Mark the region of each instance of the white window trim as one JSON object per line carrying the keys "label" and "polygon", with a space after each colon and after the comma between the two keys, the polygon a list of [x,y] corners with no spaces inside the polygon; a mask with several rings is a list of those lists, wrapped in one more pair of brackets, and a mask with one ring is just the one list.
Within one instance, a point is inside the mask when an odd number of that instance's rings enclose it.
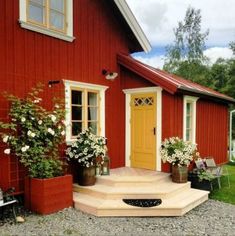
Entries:
{"label": "white window trim", "polygon": [[71,110],[70,112],[71,104],[71,94],[70,92],[71,88],[85,89],[92,90],[96,90],[99,92],[100,98],[100,134],[101,136],[105,136],[105,92],[108,88],[107,86],[103,86],[94,84],[79,82],[67,80],[63,80],[65,87],[65,102],[66,116],[65,118],[67,127],[66,128],[66,142],[68,145],[76,139],[71,139]]}
{"label": "white window trim", "polygon": [[160,87],[146,87],[148,88],[127,89],[122,91],[125,93],[126,120],[125,123],[126,130],[125,137],[125,165],[126,167],[130,167],[131,146],[131,126],[130,122],[131,118],[131,106],[130,108],[131,96],[132,94],[149,93],[156,93],[157,98],[157,102],[156,107],[157,105],[156,113],[157,111],[156,118],[156,131],[157,129],[156,136],[156,171],[161,171],[161,157],[160,150],[162,138],[162,88]]}
{"label": "white window trim", "polygon": [[184,96],[183,101],[183,140],[186,140],[186,114],[187,110],[186,106],[187,102],[191,102],[192,104],[192,143],[195,144],[196,142],[196,104],[198,99],[199,99],[198,97],[188,96]]}
{"label": "white window trim", "polygon": [[73,0],[67,0],[67,6],[66,4],[67,13],[66,11],[67,21],[67,27],[66,34],[61,33],[44,27],[27,22],[26,9],[26,0],[19,0],[20,6],[20,17],[19,22],[21,27],[29,30],[44,34],[50,36],[60,39],[70,42],[72,42],[75,38],[73,35]]}

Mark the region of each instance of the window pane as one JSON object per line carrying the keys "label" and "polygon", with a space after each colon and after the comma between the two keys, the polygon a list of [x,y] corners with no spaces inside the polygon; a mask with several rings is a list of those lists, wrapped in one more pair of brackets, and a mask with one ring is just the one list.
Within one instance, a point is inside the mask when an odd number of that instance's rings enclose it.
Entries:
{"label": "window pane", "polygon": [[72,136],[77,136],[82,130],[82,122],[72,122]]}
{"label": "window pane", "polygon": [[44,15],[45,15],[44,11],[45,11],[43,7],[35,5],[31,5],[30,3],[29,8],[29,19],[30,19],[37,22],[42,23],[44,23]]}
{"label": "window pane", "polygon": [[72,120],[82,120],[82,107],[77,107],[73,106],[72,109]]}
{"label": "window pane", "polygon": [[72,104],[81,105],[82,105],[82,92],[80,91],[73,90],[72,93]]}
{"label": "window pane", "polygon": [[191,116],[187,116],[186,119],[186,128],[191,128]]}
{"label": "window pane", "polygon": [[186,141],[191,141],[191,131],[192,130],[188,129],[186,131]]}
{"label": "window pane", "polygon": [[192,104],[191,103],[187,103],[186,105],[186,109],[187,115],[190,115],[191,114]]}
{"label": "window pane", "polygon": [[97,131],[97,122],[88,122],[88,127],[91,128],[93,133],[95,134],[99,133]]}
{"label": "window pane", "polygon": [[52,10],[50,12],[50,26],[60,30],[63,30],[64,28],[64,15],[56,12]]}
{"label": "window pane", "polygon": [[97,108],[89,107],[88,110],[88,120],[91,120],[96,121],[97,119]]}
{"label": "window pane", "polygon": [[97,106],[97,93],[88,92],[88,105],[93,106]]}
{"label": "window pane", "polygon": [[54,10],[56,10],[62,13],[64,13],[64,0],[50,0],[50,8]]}
{"label": "window pane", "polygon": [[45,5],[45,0],[30,0],[30,2],[35,3],[39,5],[43,5],[41,6]]}

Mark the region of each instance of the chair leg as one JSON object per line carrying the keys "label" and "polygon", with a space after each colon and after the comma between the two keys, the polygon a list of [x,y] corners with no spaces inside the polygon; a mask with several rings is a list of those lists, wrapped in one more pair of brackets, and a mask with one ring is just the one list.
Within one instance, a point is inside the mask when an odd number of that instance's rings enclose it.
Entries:
{"label": "chair leg", "polygon": [[221,189],[221,183],[220,178],[217,178],[219,189]]}
{"label": "chair leg", "polygon": [[229,175],[227,175],[228,185],[230,189],[230,182]]}

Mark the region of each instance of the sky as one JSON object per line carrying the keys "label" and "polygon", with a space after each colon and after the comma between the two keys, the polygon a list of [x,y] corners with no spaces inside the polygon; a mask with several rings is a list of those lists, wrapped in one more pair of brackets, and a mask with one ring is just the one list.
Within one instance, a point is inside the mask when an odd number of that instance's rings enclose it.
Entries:
{"label": "sky", "polygon": [[183,21],[187,8],[190,6],[201,10],[202,22],[201,24],[203,33],[209,28],[209,34],[206,43],[206,48],[204,52],[205,55],[210,58],[212,64],[218,57],[227,58],[232,58],[232,52],[228,46],[231,41],[235,41],[235,0],[145,0],[126,0],[137,20],[150,42],[152,49],[150,53],[140,53],[134,54],[135,58],[155,67],[162,68],[164,61],[165,47],[168,45],[173,43],[174,37],[173,29],[177,27],[179,21]]}

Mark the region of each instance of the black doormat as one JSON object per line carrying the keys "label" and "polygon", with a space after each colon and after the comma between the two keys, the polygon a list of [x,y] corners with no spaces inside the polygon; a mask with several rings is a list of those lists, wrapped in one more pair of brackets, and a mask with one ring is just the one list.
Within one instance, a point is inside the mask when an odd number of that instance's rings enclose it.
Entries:
{"label": "black doormat", "polygon": [[124,202],[129,205],[140,207],[152,207],[160,205],[162,202],[162,200],[160,199],[123,199],[123,203]]}

